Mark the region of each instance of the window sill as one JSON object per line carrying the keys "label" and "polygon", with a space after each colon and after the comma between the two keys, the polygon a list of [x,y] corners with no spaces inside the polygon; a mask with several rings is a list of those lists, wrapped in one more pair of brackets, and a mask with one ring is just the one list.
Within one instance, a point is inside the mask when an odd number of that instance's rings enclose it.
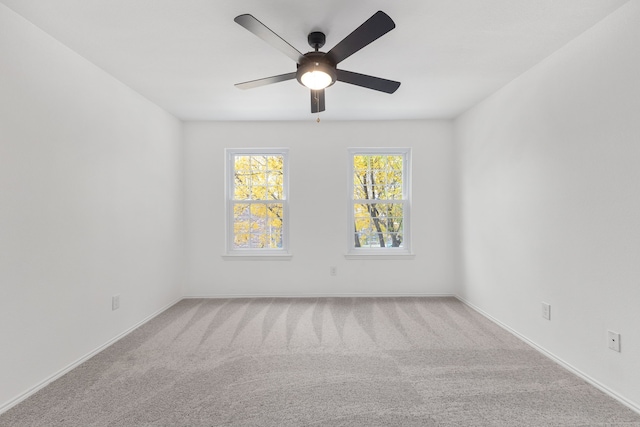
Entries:
{"label": "window sill", "polygon": [[378,254],[372,253],[363,253],[359,254],[344,254],[345,259],[350,260],[411,260],[415,259],[415,254],[411,253],[401,253],[397,254],[389,253]]}
{"label": "window sill", "polygon": [[289,261],[293,258],[291,254],[227,254],[221,256],[223,260],[228,261]]}

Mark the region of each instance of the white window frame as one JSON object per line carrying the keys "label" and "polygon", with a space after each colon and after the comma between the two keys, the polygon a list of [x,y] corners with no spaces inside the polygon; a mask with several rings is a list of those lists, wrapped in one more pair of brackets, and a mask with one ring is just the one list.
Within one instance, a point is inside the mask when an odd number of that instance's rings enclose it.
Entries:
{"label": "white window frame", "polygon": [[[347,249],[346,258],[358,259],[371,257],[390,258],[400,257],[413,258],[411,250],[411,149],[409,148],[365,147],[367,148],[348,148],[348,188],[347,197],[348,201],[347,230]],[[389,203],[403,203],[403,244],[401,248],[364,247],[356,248],[354,238],[354,204],[359,203],[354,198],[354,155],[399,155],[403,156],[403,184],[402,188],[403,200],[390,200]]]}
{"label": "white window frame", "polygon": [[[290,258],[289,241],[289,149],[285,148],[227,148],[225,151],[226,164],[225,171],[225,184],[226,192],[225,196],[226,218],[226,255],[225,259],[232,259],[226,257],[240,257],[243,259],[254,257],[262,259],[273,258],[279,258],[286,259]],[[276,201],[283,204],[282,239],[282,248],[243,248],[239,249],[234,247],[235,236],[234,233],[234,179],[235,165],[234,158],[239,155],[244,156],[266,156],[279,155],[283,157],[283,198]],[[274,202],[274,200],[268,200],[267,202]]]}

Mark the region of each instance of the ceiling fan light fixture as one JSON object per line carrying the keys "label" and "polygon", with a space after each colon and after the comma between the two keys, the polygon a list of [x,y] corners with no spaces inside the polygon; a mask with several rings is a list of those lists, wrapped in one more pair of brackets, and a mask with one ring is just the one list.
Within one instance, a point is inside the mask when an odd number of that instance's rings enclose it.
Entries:
{"label": "ceiling fan light fixture", "polygon": [[319,90],[323,89],[327,87],[333,83],[331,76],[325,72],[321,70],[314,70],[312,71],[308,71],[301,76],[302,84],[310,89],[315,90]]}
{"label": "ceiling fan light fixture", "polygon": [[322,90],[336,82],[336,73],[335,68],[324,62],[312,60],[300,65],[297,72],[297,80],[303,85],[312,90]]}

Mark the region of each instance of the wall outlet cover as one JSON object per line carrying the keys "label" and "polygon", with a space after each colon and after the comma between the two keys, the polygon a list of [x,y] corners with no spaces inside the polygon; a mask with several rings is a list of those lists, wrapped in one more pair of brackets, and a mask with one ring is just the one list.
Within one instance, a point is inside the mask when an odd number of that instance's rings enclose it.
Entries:
{"label": "wall outlet cover", "polygon": [[608,331],[608,347],[612,350],[619,352],[621,351],[620,342],[620,334],[612,331]]}

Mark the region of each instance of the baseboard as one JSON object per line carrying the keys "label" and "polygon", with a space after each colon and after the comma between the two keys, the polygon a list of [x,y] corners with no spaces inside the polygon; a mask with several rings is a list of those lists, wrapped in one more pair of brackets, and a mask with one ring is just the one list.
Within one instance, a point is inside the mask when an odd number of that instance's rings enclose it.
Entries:
{"label": "baseboard", "polygon": [[4,413],[14,406],[31,396],[52,382],[61,377],[73,369],[108,347],[113,344],[166,310],[184,298],[180,297],[169,304],[158,310],[100,346],[86,354],[70,364],[29,389],[16,397],[4,403],[0,407],[0,414]]}
{"label": "baseboard", "polygon": [[501,327],[547,357],[603,392],[639,414],[640,414],[640,406],[630,401],[575,367],[546,349],[537,344],[518,332],[473,304],[457,295],[454,295],[455,298],[484,317]]}
{"label": "baseboard", "polygon": [[246,298],[350,298],[354,297],[361,298],[383,298],[424,297],[437,298],[450,297],[455,298],[455,294],[433,294],[411,293],[309,293],[304,294],[227,294],[205,295],[189,295],[182,297],[185,299],[223,299]]}

